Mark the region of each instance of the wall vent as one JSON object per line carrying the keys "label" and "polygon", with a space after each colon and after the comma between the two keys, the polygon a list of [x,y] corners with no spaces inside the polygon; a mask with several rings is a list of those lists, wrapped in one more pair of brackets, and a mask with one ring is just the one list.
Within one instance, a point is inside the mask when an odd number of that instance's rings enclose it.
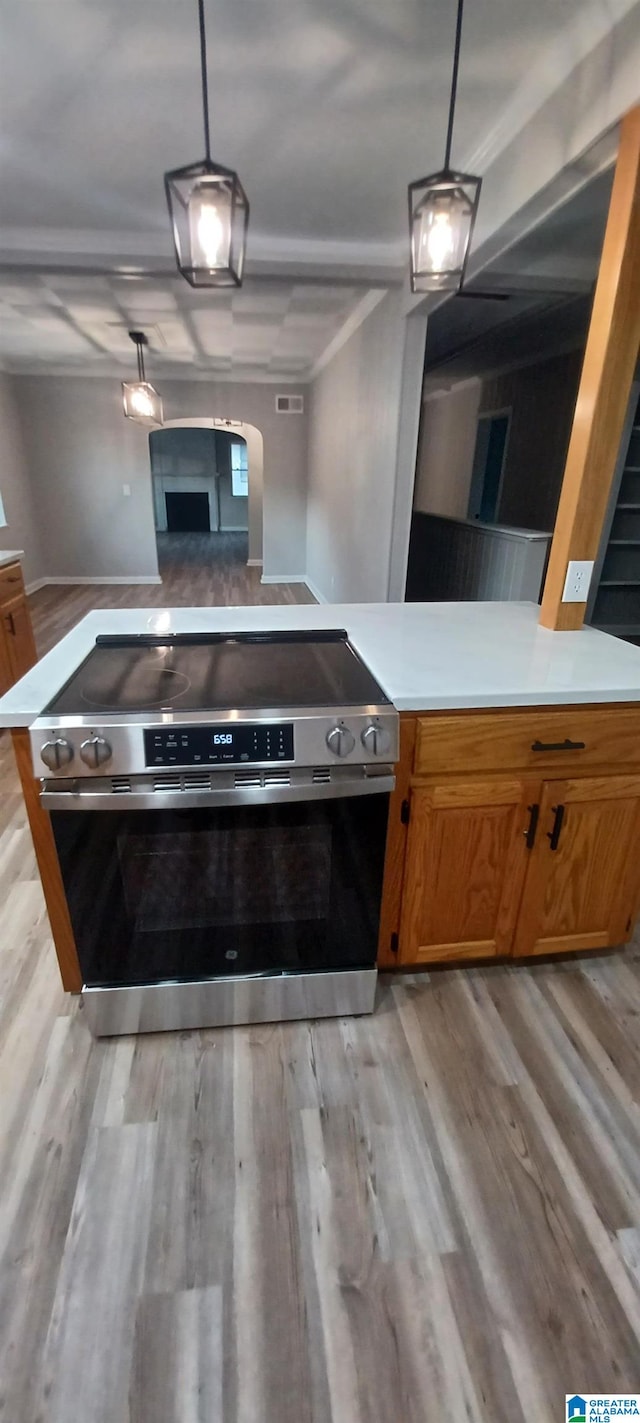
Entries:
{"label": "wall vent", "polygon": [[278,394],[275,398],[275,403],[276,413],[283,414],[300,414],[304,413],[304,399],[303,395],[292,395]]}

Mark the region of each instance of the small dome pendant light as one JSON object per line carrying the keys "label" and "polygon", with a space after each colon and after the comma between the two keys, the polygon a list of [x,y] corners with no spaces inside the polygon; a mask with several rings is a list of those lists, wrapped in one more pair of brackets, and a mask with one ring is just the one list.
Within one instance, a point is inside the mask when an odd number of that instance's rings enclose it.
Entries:
{"label": "small dome pendant light", "polygon": [[159,426],[163,425],[163,409],[162,398],[151,384],[146,381],[143,350],[149,344],[146,335],[139,331],[129,331],[129,336],[136,346],[137,352],[138,378],[137,382],[122,382],[123,405],[125,417],[133,419],[144,425]]}
{"label": "small dome pendant light", "polygon": [[211,157],[210,143],[204,0],[198,0],[203,117],[204,121],[205,160],[165,173],[164,182],[172,229],[178,270],[193,287],[229,287],[242,285],[249,214],[249,203],[237,173],[213,161]]}
{"label": "small dome pendant light", "polygon": [[456,30],[444,167],[441,171],[411,183],[408,190],[409,209],[411,290],[415,293],[459,290],[462,286],[480,196],[481,178],[452,171],[450,164],[459,64],[464,0],[458,0]]}

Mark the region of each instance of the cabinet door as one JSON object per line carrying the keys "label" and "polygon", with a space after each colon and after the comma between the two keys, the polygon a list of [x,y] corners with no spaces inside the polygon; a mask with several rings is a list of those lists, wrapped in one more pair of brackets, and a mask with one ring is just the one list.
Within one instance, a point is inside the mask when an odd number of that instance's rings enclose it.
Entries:
{"label": "cabinet door", "polygon": [[28,605],[25,597],[20,596],[3,605],[1,612],[5,644],[7,648],[13,683],[23,676],[36,663],[37,657]]}
{"label": "cabinet door", "polygon": [[546,782],[542,789],[537,841],[529,863],[513,952],[519,956],[584,950],[616,945],[629,939],[640,881],[640,775],[629,775]]}
{"label": "cabinet door", "polygon": [[14,679],[13,668],[8,645],[8,637],[5,631],[5,624],[0,616],[0,695],[3,695],[13,685]]}
{"label": "cabinet door", "polygon": [[406,964],[510,954],[528,858],[527,831],[531,816],[530,807],[538,801],[539,784],[514,779],[431,786],[412,790],[399,948],[399,961]]}

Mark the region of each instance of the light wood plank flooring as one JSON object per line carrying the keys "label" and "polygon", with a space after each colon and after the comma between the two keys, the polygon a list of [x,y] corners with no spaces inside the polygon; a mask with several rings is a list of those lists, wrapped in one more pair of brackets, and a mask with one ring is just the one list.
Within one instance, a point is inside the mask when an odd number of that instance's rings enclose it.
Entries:
{"label": "light wood plank flooring", "polygon": [[77,585],[68,587],[48,586],[31,596],[30,603],[39,655],[43,655],[83,616],[93,608],[256,605],[315,603],[305,584],[262,585],[260,568],[246,566],[247,536],[243,534],[158,534],[158,555],[162,585]]}
{"label": "light wood plank flooring", "polygon": [[[13,1423],[437,1423],[558,1423],[566,1392],[640,1389],[640,950],[546,966],[452,970],[414,979],[384,980],[374,1018],[161,1035],[93,1042],[75,1000],[62,995],[8,739],[0,740],[0,1419]],[[64,612],[47,601],[49,625]]]}

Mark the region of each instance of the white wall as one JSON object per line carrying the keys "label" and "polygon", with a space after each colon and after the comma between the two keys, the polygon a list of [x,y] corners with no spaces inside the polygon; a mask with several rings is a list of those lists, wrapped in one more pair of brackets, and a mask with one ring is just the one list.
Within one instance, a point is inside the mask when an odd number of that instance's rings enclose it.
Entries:
{"label": "white wall", "polygon": [[312,587],[329,602],[387,600],[398,447],[398,427],[405,329],[401,293],[388,293],[315,379],[311,388],[309,442],[309,483],[307,517],[307,571]]}
{"label": "white wall", "polygon": [[[158,575],[147,429],[123,417],[118,378],[19,376],[13,382],[29,471],[42,535],[42,574],[54,577],[153,577]],[[159,380],[166,420],[202,416],[228,418],[258,427],[264,439],[263,561],[265,574],[286,576],[305,573],[305,529],[307,417],[276,415],[274,385]],[[131,487],[131,497],[123,496],[123,483]],[[304,389],[286,386],[287,393]]]}
{"label": "white wall", "polygon": [[[15,380],[24,445],[41,533],[44,574],[54,577],[158,578],[147,430],[123,416],[118,381],[89,378],[56,378],[20,377]],[[130,485],[130,497],[123,496],[123,484]]]}
{"label": "white wall", "polygon": [[466,519],[476,436],[478,412],[482,390],[481,380],[475,379],[460,384],[449,391],[428,396],[422,407],[413,507],[416,511]]}
{"label": "white wall", "polygon": [[14,377],[0,373],[0,488],[7,525],[0,529],[0,550],[24,550],[23,570],[27,586],[43,575],[42,550],[27,467],[15,391]]}

